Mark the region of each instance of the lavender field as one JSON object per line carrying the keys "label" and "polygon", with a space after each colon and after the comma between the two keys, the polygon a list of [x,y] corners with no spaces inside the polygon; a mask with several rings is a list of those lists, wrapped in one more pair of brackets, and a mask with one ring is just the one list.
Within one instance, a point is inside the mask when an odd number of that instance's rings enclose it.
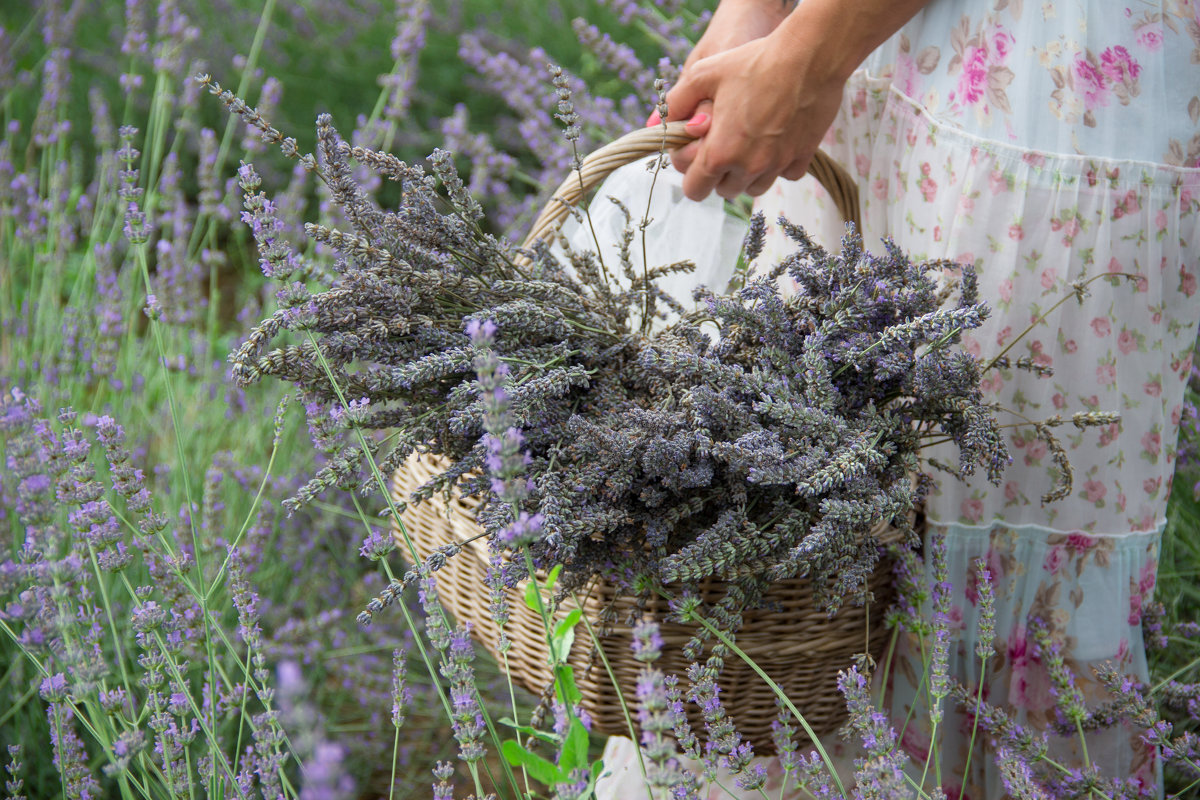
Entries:
{"label": "lavender field", "polygon": [[[658,98],[655,78],[672,78],[707,19],[708,3],[691,0],[211,0],[205,3],[81,0],[0,3],[0,657],[0,771],[10,798],[214,798],[589,797],[605,740],[588,734],[566,691],[549,701],[523,691],[441,611],[431,586],[404,578],[413,566],[392,542],[390,506],[381,485],[391,433],[362,421],[371,410],[340,391],[322,403],[282,380],[243,381],[229,361],[263,319],[285,319],[346,272],[344,247],[319,231],[344,227],[349,208],[396,208],[406,191],[363,160],[347,160],[346,178],[363,191],[350,207],[338,193],[333,153],[379,151],[427,168],[450,203],[478,206],[481,237],[521,237],[577,156],[641,125]],[[1164,746],[1167,793],[1200,797],[1200,521],[1197,414],[1189,402],[1154,605],[1145,616],[1153,677],[1088,719],[1132,720]],[[645,678],[630,714],[647,732],[655,797],[698,795],[664,789],[676,744],[666,679],[655,667],[658,630],[646,625],[637,641]],[[908,757],[882,727],[854,673],[842,686],[870,755],[894,777]],[[796,796],[838,796],[840,785],[813,759],[781,749],[785,771],[803,787]],[[933,786],[898,782],[890,789],[846,789],[846,796],[937,797]],[[1048,797],[1115,797],[1106,786],[1063,779]],[[1054,770],[1032,748],[1013,758],[1040,776]],[[362,453],[382,454],[373,479],[358,479]],[[580,136],[564,137],[562,118],[572,114]],[[548,63],[562,66],[557,93]]]}

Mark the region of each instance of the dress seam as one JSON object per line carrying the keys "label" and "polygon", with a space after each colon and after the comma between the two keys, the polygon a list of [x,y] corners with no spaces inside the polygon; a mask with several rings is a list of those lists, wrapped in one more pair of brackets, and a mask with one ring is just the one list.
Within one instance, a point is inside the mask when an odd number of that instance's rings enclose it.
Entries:
{"label": "dress seam", "polygon": [[[1123,167],[1127,172],[1114,182],[1122,188],[1151,185],[1161,189],[1200,183],[1200,167],[1187,167],[1140,159],[1125,159],[1106,156],[1023,148],[969,131],[952,120],[936,114],[895,86],[891,78],[872,75],[864,68],[851,75],[851,82],[860,80],[869,91],[886,91],[889,99],[884,102],[939,134],[959,139],[963,146],[984,152],[1006,166],[1015,166],[1032,173],[1048,177],[1051,183],[1072,184],[1090,168]],[[1027,156],[1033,156],[1045,160],[1043,164],[1031,163]],[[1109,186],[1111,178],[1104,178],[1096,187]],[[1137,176],[1127,174],[1134,170],[1141,170]]]}

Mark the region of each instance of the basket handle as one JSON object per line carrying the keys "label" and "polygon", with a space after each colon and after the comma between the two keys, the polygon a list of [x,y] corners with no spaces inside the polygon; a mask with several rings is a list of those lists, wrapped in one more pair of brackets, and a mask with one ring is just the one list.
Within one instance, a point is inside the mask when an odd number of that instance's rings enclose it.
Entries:
{"label": "basket handle", "polygon": [[[526,249],[539,239],[545,239],[566,217],[572,207],[614,170],[638,159],[684,145],[696,138],[685,131],[686,122],[671,122],[664,127],[658,126],[636,129],[585,157],[578,173],[573,171],[562,183],[542,211],[522,245]],[[861,223],[857,186],[850,174],[823,151],[817,149],[808,169],[832,197],[844,221],[851,222],[861,231]]]}

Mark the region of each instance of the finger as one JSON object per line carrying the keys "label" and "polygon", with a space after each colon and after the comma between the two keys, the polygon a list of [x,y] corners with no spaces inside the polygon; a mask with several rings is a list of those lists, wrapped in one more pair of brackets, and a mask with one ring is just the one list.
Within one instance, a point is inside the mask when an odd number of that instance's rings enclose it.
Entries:
{"label": "finger", "polygon": [[772,173],[767,173],[752,181],[745,190],[745,193],[751,196],[756,197],[760,196],[768,191],[775,181],[777,177]]}
{"label": "finger", "polygon": [[694,201],[700,201],[707,197],[726,176],[724,172],[715,172],[707,163],[705,140],[700,140],[701,149],[696,158],[690,165],[684,177],[682,186],[685,196]]}
{"label": "finger", "polygon": [[809,166],[812,162],[812,156],[803,156],[789,164],[780,175],[791,181],[797,181],[803,178],[809,171]]}
{"label": "finger", "polygon": [[668,108],[668,121],[686,120],[693,116],[702,101],[711,99],[714,89],[712,76],[714,72],[706,66],[714,59],[699,60],[688,71],[681,74],[678,83],[668,91],[665,98]]}
{"label": "finger", "polygon": [[693,141],[671,152],[671,162],[677,171],[686,174],[698,155],[702,144],[698,141]]}
{"label": "finger", "polygon": [[794,161],[781,172],[781,177],[793,181],[798,180],[804,176],[807,172],[807,167],[809,159],[798,160]]}
{"label": "finger", "polygon": [[726,173],[718,183],[716,189],[718,195],[727,200],[734,200],[740,195],[746,192],[750,183],[750,176],[743,172],[731,171]]}

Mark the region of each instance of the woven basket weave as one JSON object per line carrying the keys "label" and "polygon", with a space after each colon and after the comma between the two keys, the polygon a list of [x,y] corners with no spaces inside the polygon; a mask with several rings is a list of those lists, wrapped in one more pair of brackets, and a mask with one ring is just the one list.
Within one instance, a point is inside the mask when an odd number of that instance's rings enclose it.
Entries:
{"label": "woven basket weave", "polygon": [[[835,683],[837,672],[849,666],[857,653],[881,656],[887,633],[879,622],[894,596],[887,564],[882,562],[867,584],[875,599],[869,607],[846,606],[830,619],[815,603],[811,582],[804,577],[774,583],[765,608],[746,612],[736,643],[779,685],[818,735],[834,731],[845,719],[845,705]],[[499,661],[498,629],[489,612],[489,595],[483,581],[488,562],[487,548],[474,517],[475,501],[454,495],[447,504],[435,499],[407,507],[401,517],[420,558],[428,558],[439,546],[470,541],[436,573],[440,602],[460,622],[471,622],[473,637]],[[595,152],[563,183],[534,225],[523,247],[550,237],[576,203],[614,168],[693,140],[678,122],[665,127],[636,131]],[[770,687],[741,658],[728,657],[720,679],[722,703],[741,734],[762,754],[772,754],[771,725],[777,718],[776,696]],[[594,582],[588,594],[580,598],[586,617],[594,622],[606,608],[615,622],[600,642],[630,712],[636,721],[636,680],[642,665],[632,657],[632,629],[626,624],[635,603],[603,582]],[[525,606],[522,586],[509,591],[510,618],[505,631],[513,642],[506,663],[514,681],[535,694],[542,694],[552,683],[544,624],[539,615]],[[630,735],[617,692],[602,663],[592,655],[592,640],[581,625],[569,657],[595,732]],[[830,193],[846,221],[858,221],[857,189],[841,167],[819,151],[809,170]],[[446,466],[437,456],[412,457],[393,477],[392,495],[407,504],[412,493]],[[695,627],[663,622],[663,655],[655,665],[667,674],[685,675],[688,664],[681,649],[694,633]],[[702,587],[701,599],[715,601],[724,596],[724,584],[714,581]],[[899,534],[882,525],[873,534],[886,543]],[[704,729],[699,710],[688,704],[693,729]],[[393,532],[403,554],[410,552],[398,525]],[[652,600],[644,610],[661,615],[666,607]],[[569,598],[557,612],[560,619],[576,606]]]}

